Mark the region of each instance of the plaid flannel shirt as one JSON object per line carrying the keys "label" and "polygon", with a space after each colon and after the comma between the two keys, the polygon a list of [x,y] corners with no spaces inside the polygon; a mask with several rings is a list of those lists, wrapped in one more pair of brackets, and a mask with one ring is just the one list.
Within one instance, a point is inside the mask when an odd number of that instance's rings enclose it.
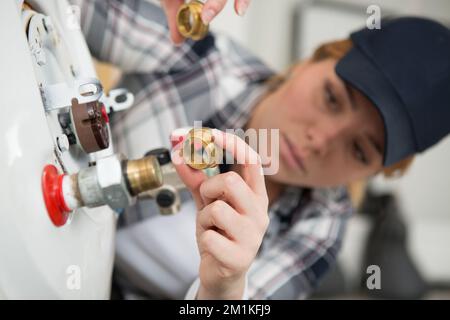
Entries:
{"label": "plaid flannel shirt", "polygon": [[[265,82],[274,73],[254,56],[224,36],[210,34],[199,43],[188,40],[178,47],[171,44],[165,17],[161,9],[154,3],[142,0],[72,0],[81,10],[81,25],[91,52],[97,59],[109,62],[119,67],[124,73],[122,84],[135,94],[135,103],[132,108],[112,118],[113,135],[116,148],[130,157],[140,157],[149,149],[162,146],[170,147],[168,138],[171,131],[175,128],[193,124],[195,120],[201,120],[208,126],[220,129],[242,128],[249,118],[252,108],[267,90]],[[248,294],[250,299],[295,299],[307,297],[334,263],[340,246],[346,223],[352,211],[351,202],[344,186],[339,187],[310,189],[299,187],[288,187],[281,196],[269,209],[271,221],[259,253],[248,274]],[[141,221],[151,215],[138,207],[123,215],[121,227]]]}

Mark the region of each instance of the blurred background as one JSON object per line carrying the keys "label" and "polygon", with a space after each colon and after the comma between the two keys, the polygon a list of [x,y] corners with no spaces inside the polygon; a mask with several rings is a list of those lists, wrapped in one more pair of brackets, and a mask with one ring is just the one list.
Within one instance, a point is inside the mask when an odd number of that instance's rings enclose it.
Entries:
{"label": "blurred background", "polygon": [[[450,138],[448,137],[425,154],[416,156],[410,168],[403,177],[396,179],[387,179],[379,175],[367,183],[360,184],[356,197],[358,208],[349,225],[337,266],[322,284],[315,297],[322,298],[422,298],[429,299],[450,298]],[[282,71],[298,60],[309,56],[318,45],[326,41],[347,37],[351,31],[364,27],[370,14],[366,12],[369,5],[378,5],[381,10],[381,17],[410,15],[430,17],[450,26],[450,0],[398,0],[394,1],[338,0],[253,0],[245,18],[234,15],[233,1],[229,1],[228,7],[212,24],[212,30],[228,35],[252,51],[275,70]],[[372,264],[379,265],[381,270],[381,290],[366,290],[367,267]]]}

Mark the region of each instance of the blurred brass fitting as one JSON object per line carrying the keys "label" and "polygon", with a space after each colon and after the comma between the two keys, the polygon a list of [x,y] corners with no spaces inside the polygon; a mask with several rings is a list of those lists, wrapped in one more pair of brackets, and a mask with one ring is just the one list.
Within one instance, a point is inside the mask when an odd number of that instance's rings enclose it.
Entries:
{"label": "blurred brass fitting", "polygon": [[154,189],[160,187],[163,183],[162,173],[157,158],[153,156],[147,156],[137,160],[130,160],[126,161],[126,175],[129,185],[130,192],[133,196],[145,191]]}
{"label": "blurred brass fitting", "polygon": [[182,154],[185,161],[188,165],[194,169],[201,170],[215,167],[219,164],[216,163],[216,157],[218,154],[216,149],[217,147],[214,142],[214,137],[210,128],[194,128],[189,131],[183,144]]}
{"label": "blurred brass fitting", "polygon": [[201,16],[202,9],[204,4],[198,0],[194,0],[181,6],[177,14],[177,25],[178,29],[182,36],[186,38],[190,38],[194,40],[200,40],[205,37],[208,32],[208,25],[203,23]]}

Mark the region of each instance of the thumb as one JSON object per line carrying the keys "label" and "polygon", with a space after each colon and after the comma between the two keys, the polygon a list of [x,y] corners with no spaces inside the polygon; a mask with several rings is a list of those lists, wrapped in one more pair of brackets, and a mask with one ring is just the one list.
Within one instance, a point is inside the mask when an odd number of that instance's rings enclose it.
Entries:
{"label": "thumb", "polygon": [[183,3],[184,5],[184,0],[163,0],[161,3],[166,16],[170,33],[171,38],[173,42],[174,43],[178,45],[182,43],[184,40],[183,36],[179,33],[177,26],[176,19],[178,11],[178,10]]}
{"label": "thumb", "polygon": [[192,194],[198,210],[201,210],[206,205],[200,193],[200,186],[207,178],[206,174],[201,170],[196,170],[192,168],[185,164],[184,160],[180,154],[180,149],[176,148],[172,152],[171,156],[172,162],[180,178]]}

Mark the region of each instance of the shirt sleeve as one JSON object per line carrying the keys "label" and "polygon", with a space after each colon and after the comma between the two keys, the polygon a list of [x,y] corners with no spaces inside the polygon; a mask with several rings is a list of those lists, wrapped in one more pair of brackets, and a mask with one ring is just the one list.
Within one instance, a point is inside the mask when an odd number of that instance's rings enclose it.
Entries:
{"label": "shirt sleeve", "polygon": [[352,211],[351,203],[345,191],[341,190],[335,191],[326,190],[313,190],[313,197],[311,201],[306,207],[301,209],[297,222],[260,254],[253,264],[249,274],[249,285],[248,294],[250,299],[305,299],[319,283],[325,274],[335,262],[341,243],[346,223]]}
{"label": "shirt sleeve", "polygon": [[200,282],[199,278],[196,278],[196,279],[192,284],[188,290],[187,294],[186,292],[185,300],[196,300],[198,291],[199,290]]}
{"label": "shirt sleeve", "polygon": [[[196,300],[196,299],[200,284],[200,281],[198,277],[192,284],[187,293],[186,292],[185,300]],[[245,287],[243,295],[241,300],[248,300],[248,277],[246,277],[245,281]]]}
{"label": "shirt sleeve", "polygon": [[80,17],[80,25],[92,55],[98,60],[110,63],[118,67],[126,73],[136,72],[140,73],[157,72],[166,73],[170,70],[182,70],[188,68],[196,58],[192,51],[193,41],[188,40],[178,47],[171,42],[165,15],[159,4],[143,0],[69,0],[71,4],[77,7]]}
{"label": "shirt sleeve", "polygon": [[78,6],[80,15],[80,25],[92,55],[97,59],[115,65],[125,73],[121,85],[132,91],[136,95],[145,91],[143,105],[151,101],[155,106],[156,98],[165,104],[160,107],[177,109],[176,105],[182,105],[184,110],[189,110],[186,115],[189,125],[194,125],[194,121],[207,121],[206,126],[215,127],[222,130],[229,128],[241,128],[247,122],[253,107],[266,91],[264,83],[275,73],[256,56],[235,42],[222,35],[217,35],[210,32],[205,38],[199,41],[187,39],[178,47],[171,42],[165,15],[160,6],[147,0],[70,0],[73,5]]}

